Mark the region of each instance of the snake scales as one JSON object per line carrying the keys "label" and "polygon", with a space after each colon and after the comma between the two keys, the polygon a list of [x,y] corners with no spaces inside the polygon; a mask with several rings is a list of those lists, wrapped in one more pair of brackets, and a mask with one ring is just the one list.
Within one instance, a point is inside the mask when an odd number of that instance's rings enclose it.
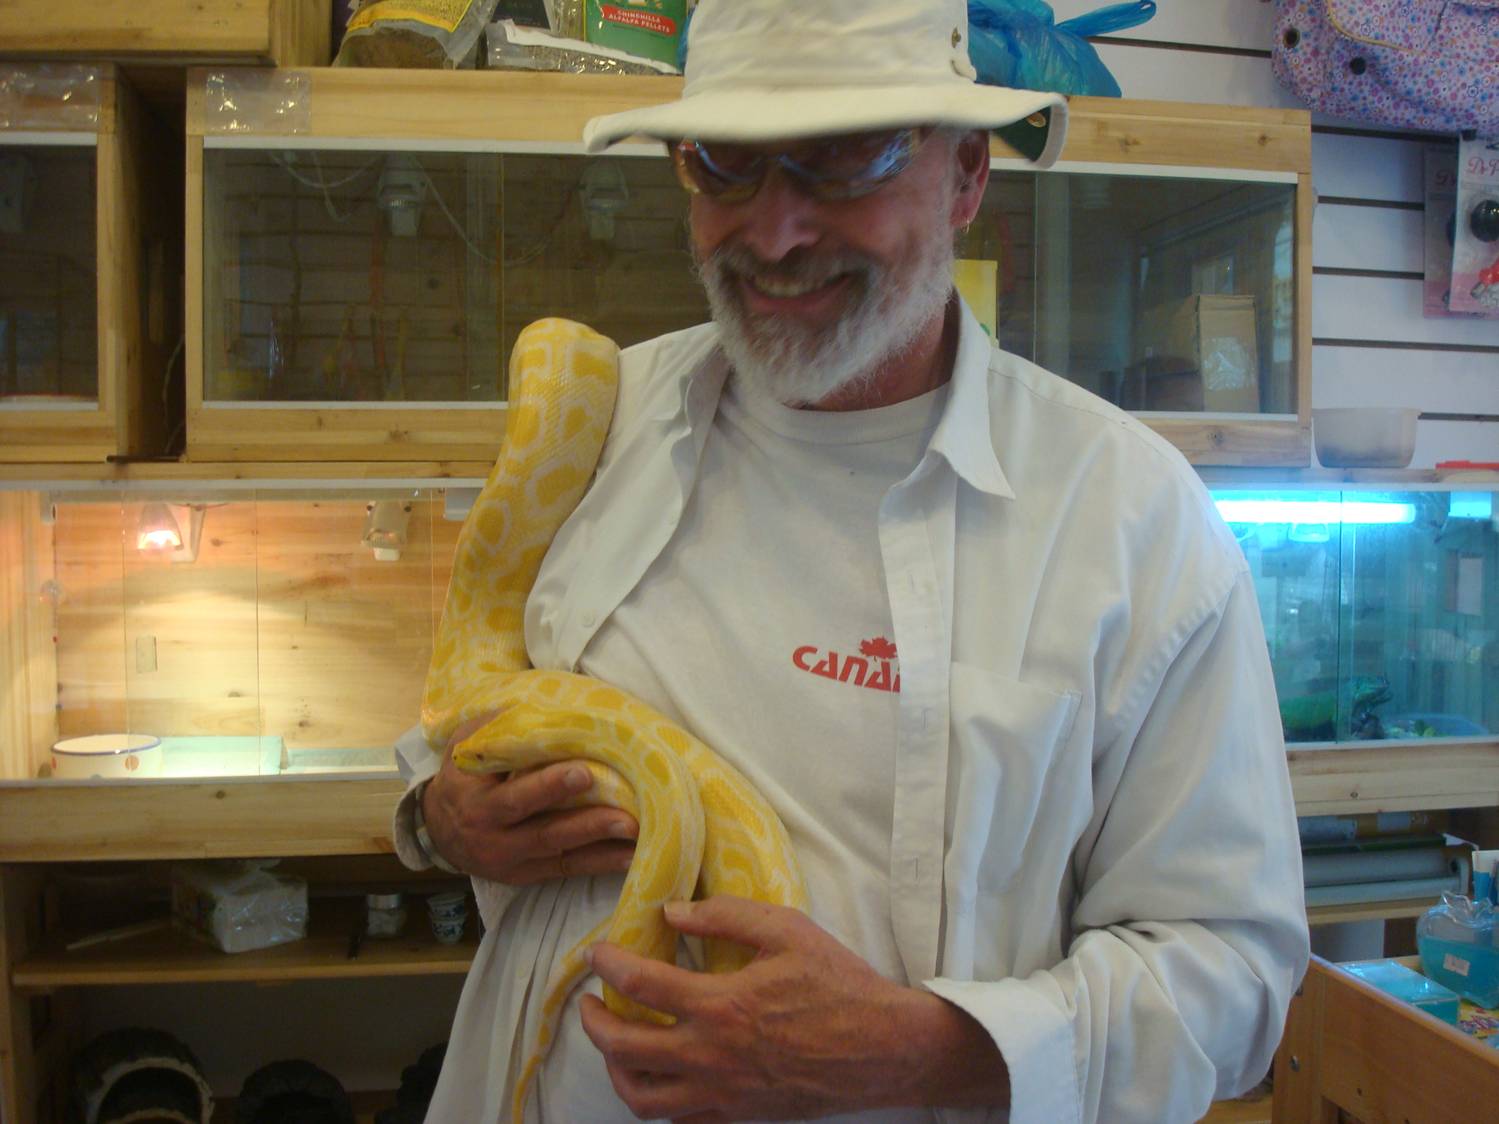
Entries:
{"label": "snake scales", "polygon": [[[500,455],[459,535],[452,577],[423,693],[422,726],[430,744],[446,746],[459,726],[483,715],[495,715],[452,748],[455,765],[471,772],[511,772],[565,759],[581,759],[596,779],[578,802],[610,804],[634,815],[640,826],[635,853],[613,916],[564,958],[546,986],[539,1034],[515,1087],[513,1119],[522,1120],[529,1087],[554,1038],[557,1020],[572,989],[586,973],[581,951],[600,935],[643,956],[674,963],[678,936],[663,918],[665,901],[724,893],[805,909],[806,895],[794,853],[777,815],[744,777],[693,736],[638,700],[602,682],[578,674],[532,669],[525,649],[523,619],[526,598],[553,536],[581,498],[592,477],[613,414],[619,355],[613,342],[575,322],[548,318],[525,328],[512,351],[509,414]],[[704,942],[708,971],[732,971],[751,960],[754,950],[720,940]],[[669,1016],[640,1007],[606,985],[603,998],[610,1009],[625,1017],[670,1022]]]}

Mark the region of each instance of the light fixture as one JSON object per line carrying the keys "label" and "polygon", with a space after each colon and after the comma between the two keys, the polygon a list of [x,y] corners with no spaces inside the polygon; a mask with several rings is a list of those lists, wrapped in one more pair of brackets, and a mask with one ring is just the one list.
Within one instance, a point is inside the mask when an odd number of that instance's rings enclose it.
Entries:
{"label": "light fixture", "polygon": [[1244,524],[1352,524],[1394,525],[1414,523],[1416,513],[1414,504],[1400,502],[1362,501],[1218,499],[1216,505],[1225,522]]}
{"label": "light fixture", "polygon": [[397,154],[387,157],[386,165],[379,178],[376,197],[378,205],[386,214],[392,236],[413,237],[418,233],[422,207],[428,190],[427,175],[413,157]]}
{"label": "light fixture", "polygon": [[583,171],[580,184],[583,208],[587,219],[590,238],[600,241],[612,240],[615,233],[614,216],[629,206],[630,194],[620,162],[612,159],[598,159],[590,162]]}
{"label": "light fixture", "polygon": [[150,556],[165,557],[174,562],[192,562],[196,560],[201,538],[204,510],[201,505],[178,505],[155,501],[143,504],[137,528],[136,543],[137,550]]}
{"label": "light fixture", "polygon": [[361,538],[362,545],[371,548],[377,561],[397,561],[400,557],[400,552],[407,542],[407,529],[412,508],[411,503],[399,500],[381,500],[368,503],[366,509],[367,513]]}

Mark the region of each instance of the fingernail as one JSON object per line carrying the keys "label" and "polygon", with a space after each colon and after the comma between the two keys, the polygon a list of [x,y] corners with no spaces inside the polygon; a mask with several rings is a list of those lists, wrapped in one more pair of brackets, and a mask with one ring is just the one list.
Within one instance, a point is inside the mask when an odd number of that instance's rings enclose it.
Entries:
{"label": "fingernail", "polygon": [[590,945],[583,950],[582,956],[585,962],[592,971],[594,956],[594,946]]}
{"label": "fingernail", "polygon": [[611,836],[622,839],[632,839],[636,837],[637,830],[634,824],[626,820],[612,822],[608,830]]}
{"label": "fingernail", "polygon": [[693,903],[682,901],[670,901],[665,903],[663,907],[665,916],[668,922],[674,926],[688,919]]}
{"label": "fingernail", "polygon": [[586,768],[582,766],[576,766],[568,770],[565,779],[565,783],[570,790],[577,791],[582,791],[590,787],[592,781],[591,776]]}

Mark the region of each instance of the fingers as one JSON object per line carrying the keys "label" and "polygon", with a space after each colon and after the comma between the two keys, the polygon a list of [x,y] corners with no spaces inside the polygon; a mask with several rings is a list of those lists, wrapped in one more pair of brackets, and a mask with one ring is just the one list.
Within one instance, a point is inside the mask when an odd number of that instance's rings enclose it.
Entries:
{"label": "fingers", "polygon": [[553,855],[517,862],[510,866],[505,880],[516,885],[530,885],[558,878],[615,874],[627,871],[633,859],[635,849],[631,843],[600,843],[579,847]]}
{"label": "fingers", "polygon": [[638,827],[633,817],[610,807],[596,806],[557,810],[565,800],[589,789],[594,782],[587,768],[576,762],[560,762],[541,769],[506,776],[467,773],[455,767],[449,757],[424,794],[423,812],[435,844],[443,855],[465,872],[512,884],[529,884],[558,877],[616,873],[628,868]]}
{"label": "fingers", "polygon": [[547,810],[555,808],[571,797],[586,791],[591,787],[592,779],[586,768],[576,762],[560,762],[540,769],[511,775],[495,792],[495,805],[501,821],[510,824],[518,823]]}
{"label": "fingers", "polygon": [[666,903],[664,908],[667,921],[677,930],[688,935],[729,941],[773,953],[790,947],[806,920],[804,915],[793,909],[726,894],[719,894],[700,901],[678,901]]}
{"label": "fingers", "polygon": [[693,1066],[683,1054],[683,1044],[675,1041],[671,1028],[625,1020],[614,1014],[594,995],[584,995],[580,1001],[581,1022],[590,1039],[605,1057],[607,1070],[616,1093],[635,1115],[644,1119],[683,1118],[706,1107],[703,1095],[694,1092],[695,1083],[683,1076]]}
{"label": "fingers", "polygon": [[628,998],[650,1009],[675,1016],[684,1016],[694,1011],[696,998],[702,990],[706,977],[701,974],[639,955],[607,942],[598,942],[584,954],[594,974]]}

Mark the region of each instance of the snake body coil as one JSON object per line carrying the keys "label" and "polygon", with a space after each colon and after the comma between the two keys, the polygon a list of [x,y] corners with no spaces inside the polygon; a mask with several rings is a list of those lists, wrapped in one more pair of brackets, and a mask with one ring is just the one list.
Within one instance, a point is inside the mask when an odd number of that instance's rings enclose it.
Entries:
{"label": "snake body coil", "polygon": [[[805,909],[806,895],[793,850],[780,820],[744,777],[693,736],[641,702],[600,681],[570,673],[532,669],[524,646],[524,605],[548,546],[589,485],[610,424],[617,382],[618,350],[610,340],[574,322],[549,318],[523,330],[511,356],[511,396],[506,432],[499,457],[459,536],[450,586],[425,686],[421,720],[428,743],[446,746],[460,725],[484,715],[494,716],[451,749],[457,766],[472,772],[508,772],[566,759],[582,759],[596,779],[581,801],[620,807],[640,822],[636,851],[616,908],[602,935],[612,942],[658,960],[674,962],[678,935],[664,920],[665,901],[724,893]],[[516,1085],[513,1119],[520,1122],[531,1083],[555,1035],[556,1023],[569,994],[586,972],[580,953],[597,936],[591,933],[563,961],[547,985],[539,1037]],[[750,960],[754,950],[709,940],[704,953],[709,971],[734,970]],[[640,1007],[606,986],[605,1003],[624,1017],[669,1021],[668,1016]]]}

